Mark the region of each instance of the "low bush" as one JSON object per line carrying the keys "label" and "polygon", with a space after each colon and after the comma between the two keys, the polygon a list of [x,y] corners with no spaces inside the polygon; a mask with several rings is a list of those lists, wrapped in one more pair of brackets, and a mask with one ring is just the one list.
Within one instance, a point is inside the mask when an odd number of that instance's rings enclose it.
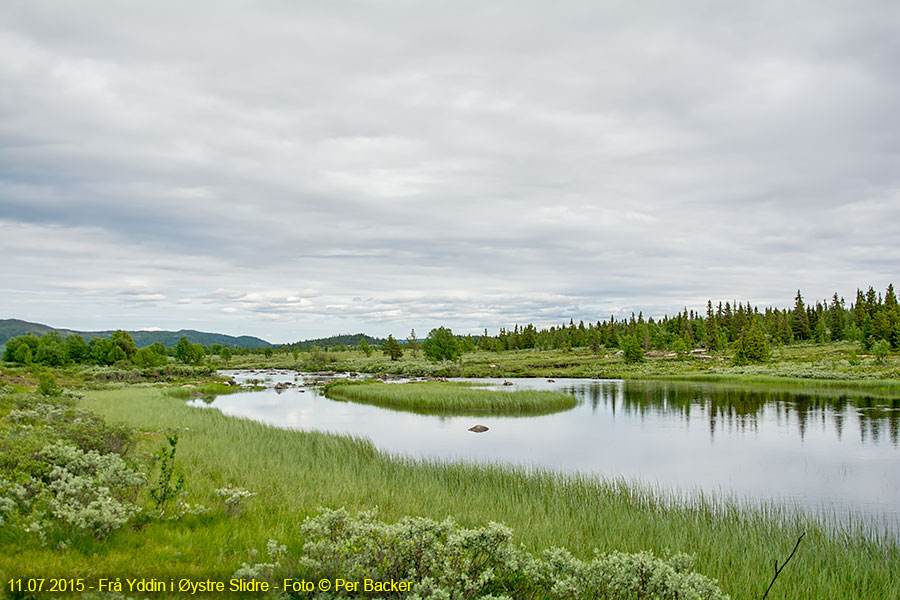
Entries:
{"label": "low bush", "polygon": [[[592,560],[580,560],[564,549],[551,548],[536,556],[511,542],[512,530],[500,524],[491,523],[484,527],[467,529],[448,519],[440,522],[420,517],[406,517],[392,524],[377,520],[375,510],[360,512],[354,518],[344,509],[320,509],[319,515],[307,519],[301,527],[301,535],[306,541],[299,556],[290,554],[286,547],[271,539],[267,545],[268,562],[241,565],[234,578],[265,579],[280,583],[284,578],[334,579],[409,582],[409,590],[381,592],[380,597],[454,600],[472,598],[487,600],[516,599],[580,600],[585,599],[622,600],[637,598],[659,600],[680,598],[698,600],[728,600],[715,581],[692,571],[693,558],[683,554],[660,558],[647,551],[634,554],[596,552]],[[358,596],[338,592],[328,598]]]}
{"label": "low bush", "polygon": [[223,488],[216,489],[216,494],[224,501],[226,514],[236,518],[241,512],[246,501],[256,495],[255,493],[239,487],[234,487],[229,485]]}
{"label": "low bush", "polygon": [[140,512],[136,497],[145,480],[144,475],[128,465],[123,457],[133,445],[134,433],[127,427],[107,424],[96,414],[74,407],[74,396],[53,385],[51,394],[46,394],[43,378],[37,393],[6,394],[0,400],[0,415],[4,409],[6,414],[0,421],[0,518],[7,527],[8,535],[19,534],[36,535],[42,542],[65,546],[84,536],[102,539]]}

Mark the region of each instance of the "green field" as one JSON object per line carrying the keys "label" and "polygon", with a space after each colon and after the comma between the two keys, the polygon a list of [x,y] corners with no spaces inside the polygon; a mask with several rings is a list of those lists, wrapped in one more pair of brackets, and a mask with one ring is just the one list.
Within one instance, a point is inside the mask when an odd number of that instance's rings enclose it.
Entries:
{"label": "green field", "polygon": [[547,414],[570,409],[576,406],[577,400],[574,396],[562,392],[530,390],[504,391],[500,389],[490,389],[478,388],[466,383],[431,381],[427,382],[385,383],[380,382],[362,383],[341,381],[325,386],[325,393],[330,399],[375,405],[382,407],[425,414],[434,414],[472,416],[485,415],[506,415],[510,416]]}
{"label": "green field", "polygon": [[[296,552],[303,546],[300,524],[320,506],[353,510],[379,507],[381,518],[391,522],[411,514],[441,520],[450,515],[466,526],[483,526],[492,520],[512,527],[515,540],[534,552],[559,545],[586,559],[594,550],[634,552],[685,552],[696,556],[695,571],[717,579],[731,598],[759,598],[771,578],[773,560],[787,558],[800,532],[807,532],[797,556],[780,577],[768,598],[786,599],[900,598],[900,549],[896,541],[866,535],[865,525],[836,532],[814,521],[793,516],[777,506],[748,508],[701,497],[682,502],[665,492],[627,482],[535,472],[515,468],[397,459],[378,452],[368,441],[326,434],[283,430],[247,420],[223,416],[219,411],[189,407],[164,389],[144,385],[86,392],[78,405],[96,412],[112,423],[128,424],[139,432],[138,443],[128,457],[151,471],[150,455],[165,446],[164,430],[178,428],[177,463],[184,472],[189,501],[213,508],[208,514],[144,522],[142,527],[124,526],[104,540],[81,539],[65,548],[45,546],[33,535],[8,530],[1,535],[0,572],[3,578],[60,575],[94,578],[102,576],[228,578],[272,537]],[[229,517],[215,490],[230,484],[256,493],[238,518]]]}

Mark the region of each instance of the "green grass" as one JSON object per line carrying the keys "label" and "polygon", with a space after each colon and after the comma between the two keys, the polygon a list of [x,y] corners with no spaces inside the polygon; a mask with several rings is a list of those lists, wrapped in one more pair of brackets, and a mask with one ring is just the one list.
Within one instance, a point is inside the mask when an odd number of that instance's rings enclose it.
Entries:
{"label": "green grass", "polygon": [[167,389],[167,393],[172,396],[177,398],[186,399],[201,397],[205,399],[211,399],[217,396],[245,392],[249,389],[265,389],[257,386],[251,388],[237,385],[227,385],[223,383],[215,382],[196,382],[198,383],[186,384],[179,387]]}
{"label": "green grass", "polygon": [[326,385],[325,390],[327,397],[335,400],[348,401],[425,414],[477,416],[486,414],[511,416],[548,414],[571,409],[577,405],[577,398],[564,392],[529,390],[505,391],[498,389],[477,388],[467,383],[437,381],[400,383],[364,382],[342,382]]}
{"label": "green grass", "polygon": [[[520,468],[398,459],[378,452],[369,441],[327,434],[285,430],[192,407],[156,388],[127,389],[88,392],[82,404],[114,422],[130,424],[143,432],[139,452],[150,453],[165,443],[158,431],[171,427],[182,428],[177,460],[184,468],[191,500],[217,508],[212,515],[152,524],[140,531],[122,529],[105,542],[89,542],[64,550],[43,547],[34,540],[21,539],[0,548],[0,571],[4,580],[14,575],[97,577],[102,574],[156,577],[228,578],[254,548],[263,548],[268,538],[275,538],[296,552],[302,545],[299,524],[319,506],[346,507],[351,511],[379,506],[381,517],[390,522],[408,514],[440,519],[452,514],[464,526],[480,526],[494,520],[514,528],[516,540],[534,550],[563,545],[579,556],[589,557],[593,549],[629,551],[686,552],[697,556],[695,570],[715,578],[733,598],[760,598],[771,577],[773,561],[788,556],[800,531],[808,532],[795,558],[782,573],[769,596],[772,600],[865,598],[890,600],[900,598],[900,549],[896,540],[863,535],[864,526],[836,532],[810,519],[798,517],[777,506],[747,508],[700,496],[681,502],[668,493],[621,481],[605,481],[591,476],[566,476],[547,471],[527,472]],[[226,517],[214,490],[229,483],[257,492],[239,520]]]}

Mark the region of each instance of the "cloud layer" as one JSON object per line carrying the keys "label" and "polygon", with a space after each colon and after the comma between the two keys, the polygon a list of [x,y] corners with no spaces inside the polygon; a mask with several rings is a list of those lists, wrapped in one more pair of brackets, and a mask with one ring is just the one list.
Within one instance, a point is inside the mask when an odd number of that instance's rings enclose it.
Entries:
{"label": "cloud layer", "polygon": [[0,270],[0,313],[70,327],[189,327],[259,335],[277,342],[357,330],[383,335],[445,324],[468,332],[526,321],[544,324],[642,311],[650,315],[705,305],[706,298],[787,304],[798,286],[814,298],[891,282],[900,263],[895,227],[900,220],[900,85],[896,77],[900,9],[895,2],[755,3],[740,6],[701,1],[680,3],[304,3],[209,3],[11,2],[0,8]]}

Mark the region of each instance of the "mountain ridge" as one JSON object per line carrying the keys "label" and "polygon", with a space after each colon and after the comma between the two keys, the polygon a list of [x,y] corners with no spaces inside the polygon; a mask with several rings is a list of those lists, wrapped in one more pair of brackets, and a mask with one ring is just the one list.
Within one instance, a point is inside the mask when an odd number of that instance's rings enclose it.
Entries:
{"label": "mountain ridge", "polygon": [[[143,330],[128,331],[139,348],[145,347],[157,342],[161,342],[168,347],[175,346],[181,337],[185,337],[192,343],[198,343],[206,346],[217,344],[250,348],[265,347],[274,347],[275,345],[265,340],[252,336],[232,336],[225,334],[199,331],[190,329],[182,329],[177,331],[159,330],[161,331]],[[82,331],[65,328],[58,328],[39,323],[30,322],[19,319],[0,319],[0,346],[4,345],[10,338],[31,333],[40,336],[51,331],[55,331],[65,336],[73,334],[79,334],[87,340],[97,337],[110,337],[114,330],[92,331]]]}

